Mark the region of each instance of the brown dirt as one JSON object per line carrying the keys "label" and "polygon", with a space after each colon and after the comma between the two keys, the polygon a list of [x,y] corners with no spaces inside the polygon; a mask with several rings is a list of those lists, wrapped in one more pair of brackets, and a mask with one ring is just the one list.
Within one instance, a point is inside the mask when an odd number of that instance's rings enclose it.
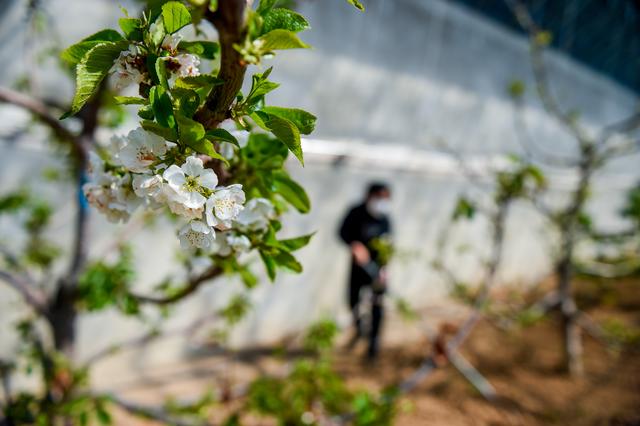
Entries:
{"label": "brown dirt", "polygon": [[[640,354],[633,350],[615,351],[585,335],[585,377],[571,380],[561,369],[561,341],[557,319],[550,318],[530,327],[507,332],[487,322],[480,323],[465,344],[462,353],[495,388],[499,396],[497,401],[488,402],[451,366],[441,367],[401,400],[396,424],[404,426],[435,425],[640,425]],[[128,387],[127,395],[142,401],[157,400],[158,396],[178,392],[183,395],[219,382],[221,370],[225,379],[234,383],[243,382],[263,371],[277,371],[283,364],[272,356],[272,350],[253,350],[236,356],[232,362],[214,357],[204,357],[168,374],[174,379]],[[338,349],[334,355],[335,368],[353,388],[379,389],[398,382],[413,372],[430,350],[426,339],[418,339],[411,343],[387,345],[375,365],[362,362],[363,347],[357,347],[352,351]],[[640,280],[619,282],[586,282],[581,287],[580,302],[594,319],[616,318],[631,327],[640,327]],[[391,321],[386,332],[403,333],[398,322]],[[117,424],[140,425],[149,423],[135,423],[119,414]],[[248,424],[264,425],[272,424],[254,416]],[[289,354],[289,360],[296,356]]]}

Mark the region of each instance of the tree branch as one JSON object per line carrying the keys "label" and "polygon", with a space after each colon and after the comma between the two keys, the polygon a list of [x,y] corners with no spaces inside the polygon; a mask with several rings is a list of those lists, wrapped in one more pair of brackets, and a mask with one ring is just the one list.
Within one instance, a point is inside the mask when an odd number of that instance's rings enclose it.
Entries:
{"label": "tree branch", "polygon": [[243,43],[246,35],[245,11],[250,2],[246,0],[227,0],[219,2],[217,12],[211,12],[207,9],[205,18],[213,24],[218,32],[221,49],[221,59],[220,70],[217,77],[225,82],[221,85],[214,87],[208,98],[205,105],[196,115],[196,119],[208,129],[216,128],[220,123],[229,117],[229,109],[242,85],[247,64],[243,59],[241,54],[235,49],[234,45]]}
{"label": "tree branch", "polygon": [[45,294],[37,289],[26,279],[6,271],[0,270],[0,280],[4,281],[21,295],[27,304],[40,314],[45,314],[47,307],[47,298]]}
{"label": "tree branch", "polygon": [[69,143],[73,152],[75,157],[83,160],[87,155],[80,138],[71,132],[61,124],[59,120],[50,113],[48,107],[43,103],[35,99],[5,87],[0,87],[0,102],[11,104],[25,109],[31,113],[50,128],[59,138]]}
{"label": "tree branch", "polygon": [[505,0],[505,2],[522,28],[528,33],[531,40],[531,56],[533,72],[539,97],[545,109],[550,115],[554,117],[572,133],[581,145],[592,143],[584,129],[580,127],[575,119],[570,112],[565,112],[552,93],[543,57],[544,47],[535,39],[543,32],[532,19],[526,6],[521,0]]}
{"label": "tree branch", "polygon": [[131,295],[140,303],[144,303],[160,305],[165,305],[174,303],[188,296],[196,291],[204,282],[217,277],[223,274],[223,269],[215,264],[201,274],[189,280],[185,286],[175,293],[168,296],[158,296],[160,297],[134,294]]}

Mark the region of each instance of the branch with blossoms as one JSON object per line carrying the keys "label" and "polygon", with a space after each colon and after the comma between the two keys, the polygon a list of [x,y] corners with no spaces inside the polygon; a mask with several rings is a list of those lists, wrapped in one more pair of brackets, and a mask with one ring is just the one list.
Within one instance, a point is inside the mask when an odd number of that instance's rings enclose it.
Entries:
{"label": "branch with blossoms", "polygon": [[[261,65],[279,50],[308,47],[297,35],[309,26],[305,18],[291,9],[276,7],[276,0],[261,0],[254,8],[249,0],[201,1],[157,1],[137,18],[126,15],[119,20],[120,30],[104,29],[63,50],[61,59],[76,70],[76,90],[68,112],[62,118],[78,116],[82,122],[79,132],[71,131],[50,113],[52,106],[9,90],[0,89],[0,100],[25,108],[51,129],[56,137],[69,146],[69,161],[79,193],[69,268],[58,278],[51,269],[61,250],[41,242],[52,211],[50,207],[18,193],[2,197],[0,213],[28,213],[24,227],[28,230],[31,246],[0,275],[32,305],[52,337],[42,338],[33,333],[36,317],[29,317],[18,326],[26,352],[35,365],[42,365],[42,391],[8,400],[0,410],[13,423],[71,423],[91,421],[109,422],[105,405],[114,401],[87,393],[87,369],[73,364],[77,318],[84,312],[115,308],[128,315],[143,316],[140,305],[170,306],[192,295],[205,284],[223,275],[238,275],[249,289],[257,284],[257,279],[244,260],[249,252],[259,256],[271,281],[279,269],[301,272],[303,268],[293,253],[308,244],[313,235],[279,238],[282,214],[290,208],[306,214],[311,205],[304,188],[292,179],[285,168],[290,152],[302,164],[301,135],[313,132],[316,116],[297,108],[267,105],[266,96],[280,85],[269,80],[271,69]],[[167,279],[149,295],[134,292],[133,252],[122,244],[115,262],[87,257],[89,210],[95,209],[113,223],[123,223],[141,211],[145,217],[164,215],[171,217],[188,275],[183,285],[172,287]],[[140,125],[125,135],[116,135],[106,145],[94,137],[103,104],[136,107]],[[184,39],[185,27],[195,26],[195,34],[205,34],[197,27],[211,23],[218,32],[218,40]],[[41,292],[23,273],[23,265],[37,264],[48,292]],[[235,323],[248,308],[240,297],[221,313]],[[261,67],[252,77],[249,91],[241,91],[249,64]],[[201,272],[191,276],[191,269],[205,261],[207,265]],[[199,408],[192,406],[186,417],[195,418]],[[210,61],[219,61],[220,67],[209,73]],[[128,90],[127,95],[115,95],[113,90]]]}

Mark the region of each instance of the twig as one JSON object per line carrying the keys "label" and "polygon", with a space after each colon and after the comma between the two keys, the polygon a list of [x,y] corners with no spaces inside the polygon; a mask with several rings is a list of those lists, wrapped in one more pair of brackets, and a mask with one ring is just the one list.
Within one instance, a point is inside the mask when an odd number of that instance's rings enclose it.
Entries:
{"label": "twig", "polygon": [[149,296],[137,294],[131,294],[139,303],[144,303],[160,305],[167,305],[178,301],[195,292],[204,282],[217,277],[223,274],[222,268],[216,265],[213,265],[203,273],[190,279],[186,285],[175,293],[168,296]]}
{"label": "twig", "polygon": [[76,158],[86,158],[86,153],[79,137],[74,134],[61,124],[57,118],[50,114],[48,107],[43,103],[35,99],[5,87],[0,87],[0,102],[9,103],[20,107],[26,109],[48,126],[60,139],[65,141],[70,144],[72,150]]}
{"label": "twig", "polygon": [[0,270],[0,279],[16,290],[22,296],[26,303],[34,309],[38,313],[42,315],[46,313],[47,307],[47,298],[45,294],[34,287],[33,284],[23,277],[15,275],[7,271]]}

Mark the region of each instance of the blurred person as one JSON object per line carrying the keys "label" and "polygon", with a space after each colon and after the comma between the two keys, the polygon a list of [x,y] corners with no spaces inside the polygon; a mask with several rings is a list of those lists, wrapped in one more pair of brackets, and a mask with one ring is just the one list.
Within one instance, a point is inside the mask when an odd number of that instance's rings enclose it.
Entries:
{"label": "blurred person", "polygon": [[361,289],[368,287],[372,290],[372,299],[369,336],[369,344],[367,354],[368,359],[372,360],[376,358],[379,348],[379,334],[384,313],[383,298],[387,286],[386,255],[378,242],[383,241],[390,241],[391,231],[391,224],[389,218],[391,207],[391,193],[389,188],[386,184],[376,182],[369,185],[364,201],[350,209],[342,223],[339,233],[341,238],[350,248],[352,258],[348,292],[348,303],[353,317],[355,332],[348,346],[353,347],[364,334],[360,307],[361,299]]}

